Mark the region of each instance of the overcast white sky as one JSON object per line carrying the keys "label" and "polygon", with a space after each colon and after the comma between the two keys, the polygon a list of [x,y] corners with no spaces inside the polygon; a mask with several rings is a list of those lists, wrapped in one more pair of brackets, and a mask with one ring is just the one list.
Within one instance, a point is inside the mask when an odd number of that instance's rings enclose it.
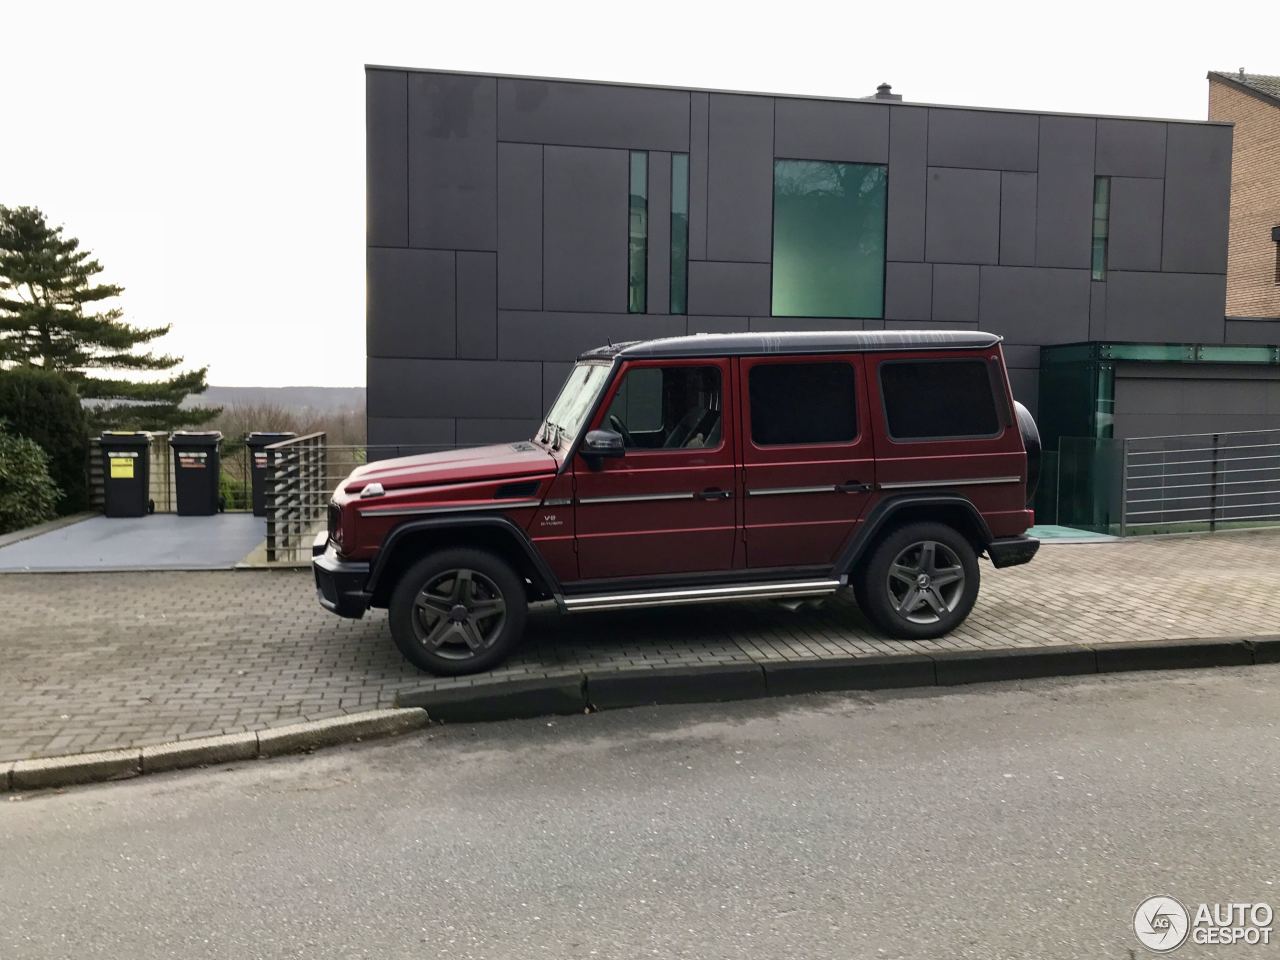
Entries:
{"label": "overcast white sky", "polygon": [[434,2],[146,4],[0,1],[0,203],[37,205],[100,256],[109,279],[127,287],[121,304],[135,324],[174,324],[162,347],[211,368],[210,382],[225,385],[359,385],[364,383],[364,63],[843,96],[866,96],[883,80],[914,101],[1196,119],[1206,117],[1208,68],[1280,74],[1280,2],[1261,0],[1230,4],[1230,14],[1202,3],[1059,2],[732,2]]}

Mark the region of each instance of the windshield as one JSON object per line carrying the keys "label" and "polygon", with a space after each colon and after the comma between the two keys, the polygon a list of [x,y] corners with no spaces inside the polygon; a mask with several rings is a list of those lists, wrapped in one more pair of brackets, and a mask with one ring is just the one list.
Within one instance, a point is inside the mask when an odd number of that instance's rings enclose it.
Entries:
{"label": "windshield", "polygon": [[611,364],[600,362],[584,362],[576,365],[570,373],[538,432],[538,439],[554,446],[563,438],[575,438],[590,412],[611,370]]}

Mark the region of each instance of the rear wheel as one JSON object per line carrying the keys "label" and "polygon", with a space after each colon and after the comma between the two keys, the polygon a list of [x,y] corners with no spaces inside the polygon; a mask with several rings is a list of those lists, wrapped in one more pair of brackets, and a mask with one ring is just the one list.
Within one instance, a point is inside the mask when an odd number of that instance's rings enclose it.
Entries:
{"label": "rear wheel", "polygon": [[889,533],[872,552],[855,585],[859,605],[870,620],[888,635],[903,639],[925,639],[941,636],[951,631],[967,618],[979,593],[980,577],[975,550],[966,538],[952,527],[938,523],[923,522],[910,524]]}
{"label": "rear wheel", "polygon": [[488,552],[460,547],[431,554],[407,570],[393,590],[389,604],[389,620],[393,637],[402,654],[418,668],[437,674],[458,675],[487,670],[507,658],[522,637],[528,604],[522,580],[504,560]]}

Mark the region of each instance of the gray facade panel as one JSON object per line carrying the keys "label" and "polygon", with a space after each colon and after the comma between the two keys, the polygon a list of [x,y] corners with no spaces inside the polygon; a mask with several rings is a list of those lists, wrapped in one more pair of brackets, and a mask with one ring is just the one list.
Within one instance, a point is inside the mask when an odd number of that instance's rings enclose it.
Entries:
{"label": "gray facade panel", "polygon": [[1148,177],[1160,178],[1164,176],[1167,124],[1159,122],[1135,120],[1099,119],[1097,125],[1096,174],[1101,176]]}
{"label": "gray facade panel", "polygon": [[1162,270],[1210,273],[1226,273],[1232,131],[1230,127],[1176,124],[1169,127],[1165,188]]}
{"label": "gray facade panel", "polygon": [[936,322],[976,324],[979,317],[980,267],[970,265],[936,264],[933,268],[933,289],[932,320]]}
{"label": "gray facade panel", "polygon": [[931,109],[929,113],[928,162],[931,166],[963,167],[996,170],[1012,170],[1033,171],[1037,170],[1037,115],[946,109]]}
{"label": "gray facade panel", "polygon": [[772,246],[773,134],[773,105],[770,98],[715,94],[709,98],[709,156],[707,208],[707,258],[712,260],[770,262]]}
{"label": "gray facade panel", "polygon": [[494,444],[531,439],[542,421],[528,418],[509,419],[477,418],[479,419],[460,419],[457,424],[457,442],[459,446]]}
{"label": "gray facade panel", "polygon": [[1001,175],[998,171],[984,170],[932,168],[928,170],[927,200],[926,259],[933,262],[996,264],[999,256]]}
{"label": "gray facade panel", "polygon": [[499,79],[497,93],[498,133],[501,140],[592,147],[686,151],[689,143],[689,95],[686,91],[524,79]]}
{"label": "gray facade panel", "polygon": [[1039,392],[1038,387],[1039,369],[1015,368],[1010,368],[1008,372],[1011,390],[1015,401],[1019,402],[1026,406],[1034,418],[1038,415],[1038,404]]}
{"label": "gray facade panel", "polygon": [[548,146],[544,148],[544,201],[543,300],[546,310],[626,312],[628,276],[627,254],[629,161],[628,151]]}
{"label": "gray facade panel", "polygon": [[1040,347],[1016,344],[1012,344],[1005,342],[1002,346],[1007,366],[1012,369],[1039,369],[1039,363]]}
{"label": "gray facade panel", "polygon": [[510,309],[542,309],[543,212],[543,146],[534,144],[513,144],[499,143],[498,148],[498,306]]}
{"label": "gray facade panel", "polygon": [[698,316],[690,315],[687,319],[688,334],[703,333],[721,333],[748,332],[750,328],[750,321],[748,316]]}
{"label": "gray facade panel", "polygon": [[1034,345],[1088,340],[1090,284],[1089,271],[1044,268],[985,266],[981,268],[979,324],[981,329],[1000,334],[1021,344]]}
{"label": "gray facade panel", "polygon": [[771,269],[768,263],[744,263],[701,261],[690,261],[688,277],[688,309],[691,314],[718,315],[748,315],[767,314],[771,312]]}
{"label": "gray facade panel", "polygon": [[653,151],[648,155],[648,189],[647,210],[648,226],[647,249],[647,312],[653,314],[665,314],[670,312],[671,236],[671,153]]}
{"label": "gray facade panel", "polygon": [[1040,162],[1037,181],[1037,211],[1036,264],[1048,267],[1086,267],[1090,266],[1094,178],[1093,167],[1096,122],[1090,118],[1066,117],[1042,117],[1040,124]]}
{"label": "gray facade panel", "polygon": [[888,259],[900,261],[916,261],[924,259],[926,209],[925,203],[929,112],[924,108],[902,107],[890,107],[890,132],[887,201],[886,250]]}
{"label": "gray facade panel", "polygon": [[999,261],[1002,265],[1021,266],[1035,265],[1037,209],[1037,175],[1033,173],[1005,172],[1001,174],[1000,223],[1000,240]]}
{"label": "gray facade panel", "polygon": [[1107,318],[1105,334],[1106,339],[1158,342],[1222,343],[1224,336],[1225,275],[1118,272],[1107,276]]}
{"label": "gray facade panel", "polygon": [[690,114],[689,185],[690,220],[689,225],[689,259],[706,259],[707,202],[709,155],[709,94],[696,92],[691,94]]}
{"label": "gray facade panel", "polygon": [[686,318],[682,315],[649,315],[618,313],[571,313],[515,312],[499,311],[499,357],[512,359],[567,362],[572,360],[585,350],[622,341],[683,335],[686,330]]}
{"label": "gray facade panel", "polygon": [[1253,345],[1280,345],[1280,319],[1248,320],[1228,318],[1225,322],[1225,339],[1228,344]]}
{"label": "gray facade panel", "polygon": [[1280,429],[1280,373],[1273,368],[1246,369],[1214,364],[1188,368],[1123,365],[1117,370],[1115,431],[1118,437],[1153,436],[1245,430]]}
{"label": "gray facade panel", "polygon": [[367,421],[369,456],[370,460],[383,459],[429,451],[434,448],[450,448],[456,444],[455,420],[450,418],[385,416],[370,416]]}
{"label": "gray facade panel", "polygon": [[457,356],[466,358],[487,359],[496,358],[497,315],[496,294],[497,255],[492,253],[463,251],[456,254],[457,318]]}
{"label": "gray facade panel", "polygon": [[926,263],[910,263],[888,262],[885,268],[885,300],[884,313],[885,319],[926,322],[931,318],[933,291],[933,265]]}
{"label": "gray facade panel", "polygon": [[1161,263],[1161,231],[1164,196],[1163,180],[1152,179],[1113,177],[1110,184],[1108,270],[1159,271]]}
{"label": "gray facade panel", "polygon": [[371,357],[453,357],[456,351],[455,332],[456,328],[455,253],[446,251],[370,247],[366,254],[367,286],[367,350]]}
{"label": "gray facade panel", "polygon": [[541,403],[541,364],[532,362],[420,359],[371,357],[368,361],[366,389],[369,407],[380,415],[439,418],[531,418],[539,415]]}
{"label": "gray facade panel", "polygon": [[889,160],[889,108],[880,104],[777,98],[775,109],[774,153],[781,158],[884,164]]}
{"label": "gray facade panel", "polygon": [[408,82],[408,171],[409,244],[418,247],[496,250],[497,205],[495,81],[491,78],[413,73]]}
{"label": "gray facade panel", "polygon": [[404,72],[366,71],[366,126],[367,244],[377,246],[406,246],[408,242],[407,199],[407,76]]}

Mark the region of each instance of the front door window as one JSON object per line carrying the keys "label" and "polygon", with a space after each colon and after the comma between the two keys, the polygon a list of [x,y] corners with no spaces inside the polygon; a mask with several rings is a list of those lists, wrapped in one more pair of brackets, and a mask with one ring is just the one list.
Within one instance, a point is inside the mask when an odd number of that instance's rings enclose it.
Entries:
{"label": "front door window", "polygon": [[621,434],[627,450],[672,450],[718,447],[721,439],[721,371],[715,366],[681,366],[677,367],[637,367],[627,372],[608,410],[604,426]]}

